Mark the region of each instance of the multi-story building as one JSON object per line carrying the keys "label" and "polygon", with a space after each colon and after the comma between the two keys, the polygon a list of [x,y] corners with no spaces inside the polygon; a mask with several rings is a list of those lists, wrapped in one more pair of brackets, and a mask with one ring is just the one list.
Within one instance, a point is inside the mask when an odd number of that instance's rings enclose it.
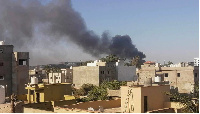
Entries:
{"label": "multi-story building", "polygon": [[51,84],[56,83],[72,83],[73,73],[73,71],[71,70],[73,70],[71,66],[70,68],[62,69],[61,68],[61,72],[56,72],[58,73],[54,72],[49,73],[49,83],[53,83]]}
{"label": "multi-story building", "polygon": [[152,78],[152,81],[155,82],[155,77],[159,76],[160,78],[161,76],[161,81],[169,82],[171,89],[174,89],[181,93],[188,93],[192,91],[194,86],[194,84],[199,82],[199,68],[197,67],[192,66],[184,67],[162,67],[159,65],[144,63],[145,64],[141,66],[141,70],[140,68],[137,73],[138,77],[138,81],[142,83],[143,83],[146,78]]}
{"label": "multi-story building", "polygon": [[124,66],[124,60],[120,60],[117,62],[112,62],[108,63],[100,61],[101,60],[97,61],[97,60],[92,63],[87,63],[87,66],[85,66],[73,67],[73,82],[77,88],[86,83],[88,83],[93,84],[99,86],[100,83],[104,81],[110,81],[114,80],[123,81],[132,81],[137,80],[136,71],[136,70],[135,66]]}
{"label": "multi-story building", "polygon": [[112,64],[113,65],[109,64],[111,65],[106,65],[106,62],[96,61],[93,62],[95,63],[88,63],[87,66],[85,66],[73,67],[73,82],[77,88],[78,87],[79,87],[83,85],[84,84],[88,83],[93,84],[99,86],[99,84],[105,80],[112,81],[110,80],[115,80],[117,79],[116,72],[116,66]]}
{"label": "multi-story building", "polygon": [[13,52],[13,45],[0,45],[0,85],[1,85],[5,86],[6,96],[10,96],[12,93],[19,94],[24,94],[27,92],[23,89],[25,88],[25,83],[29,82],[28,81],[28,77],[29,77],[28,73],[29,65],[29,53],[27,52]]}
{"label": "multi-story building", "polygon": [[199,58],[194,58],[194,66],[199,66]]}

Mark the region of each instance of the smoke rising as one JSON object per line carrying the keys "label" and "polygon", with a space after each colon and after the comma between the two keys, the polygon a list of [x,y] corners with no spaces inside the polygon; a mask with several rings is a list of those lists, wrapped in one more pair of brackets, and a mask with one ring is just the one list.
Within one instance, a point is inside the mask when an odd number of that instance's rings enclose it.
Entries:
{"label": "smoke rising", "polygon": [[[141,58],[145,58],[145,55],[136,48],[133,44],[131,38],[127,35],[123,36],[117,35],[111,38],[108,32],[104,32],[101,36],[96,35],[93,31],[89,31],[86,26],[82,18],[79,13],[74,10],[71,5],[71,0],[53,0],[48,3],[44,5],[38,0],[0,0],[0,40],[6,39],[6,43],[14,45],[16,49],[28,48],[30,52],[35,52],[33,48],[29,48],[41,44],[36,41],[44,42],[55,41],[72,42],[82,48],[84,52],[88,53],[95,57],[98,57],[103,54],[114,54],[120,57],[127,58],[131,58],[137,55],[141,57]],[[36,34],[45,34],[46,37],[42,37],[38,38]],[[47,47],[55,47],[50,42]],[[54,53],[57,53],[56,49]],[[43,47],[47,50],[48,48]],[[34,54],[32,58],[34,58]],[[59,45],[59,43],[56,44]]]}

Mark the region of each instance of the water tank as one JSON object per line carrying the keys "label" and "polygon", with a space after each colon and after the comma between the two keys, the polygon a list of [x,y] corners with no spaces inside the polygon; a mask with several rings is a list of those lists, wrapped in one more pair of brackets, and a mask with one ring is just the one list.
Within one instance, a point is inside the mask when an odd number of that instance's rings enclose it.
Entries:
{"label": "water tank", "polygon": [[31,84],[38,84],[38,78],[36,77],[31,77]]}
{"label": "water tank", "polygon": [[0,41],[0,45],[4,45],[4,41]]}
{"label": "water tank", "polygon": [[146,78],[144,82],[144,86],[152,86],[152,78]]}
{"label": "water tank", "polygon": [[0,85],[0,104],[3,104],[5,101],[5,87],[2,85]]}
{"label": "water tank", "polygon": [[161,77],[160,76],[156,76],[155,78],[155,82],[161,82]]}

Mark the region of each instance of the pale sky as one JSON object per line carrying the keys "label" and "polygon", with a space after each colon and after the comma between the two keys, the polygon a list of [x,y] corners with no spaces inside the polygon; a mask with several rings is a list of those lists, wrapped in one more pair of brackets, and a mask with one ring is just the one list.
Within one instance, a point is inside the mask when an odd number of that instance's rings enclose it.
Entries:
{"label": "pale sky", "polygon": [[194,57],[198,57],[199,53],[199,0],[135,0],[72,0],[72,6],[76,12],[77,10],[84,20],[89,30],[93,30],[96,34],[101,35],[103,31],[108,30],[112,36],[119,35],[128,35],[132,38],[133,44],[135,44],[138,49],[146,54],[146,60],[156,61],[161,63],[165,60],[166,61],[171,61],[175,63],[186,61],[193,61]]}

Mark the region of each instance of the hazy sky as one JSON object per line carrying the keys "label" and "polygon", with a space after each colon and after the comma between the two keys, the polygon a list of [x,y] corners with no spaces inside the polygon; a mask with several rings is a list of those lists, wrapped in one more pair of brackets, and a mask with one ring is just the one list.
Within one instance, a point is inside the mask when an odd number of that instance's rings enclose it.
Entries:
{"label": "hazy sky", "polygon": [[[115,53],[124,57],[129,58],[138,54],[143,55],[142,52],[146,55],[145,61],[154,61],[162,63],[165,61],[171,61],[175,63],[187,61],[193,61],[193,59],[199,55],[199,0],[74,0],[70,1],[58,0],[7,0],[0,0],[0,40],[4,40],[6,44],[14,45],[14,51],[29,52],[30,56],[30,65],[49,64],[70,61],[82,61],[98,59],[105,56],[110,53]],[[123,35],[128,35],[131,37],[125,36]],[[112,40],[111,37],[115,37]],[[129,53],[125,52],[128,50]]]}
{"label": "hazy sky", "polygon": [[199,0],[72,0],[72,6],[75,10],[79,12],[84,20],[89,30],[93,30],[96,34],[101,35],[103,31],[108,30],[111,36],[120,35],[128,35],[132,38],[133,44],[135,44],[138,49],[146,54],[146,61],[150,60],[159,62],[163,63],[163,61],[171,61],[177,63],[183,61],[193,61],[193,57],[198,57],[199,53]]}

